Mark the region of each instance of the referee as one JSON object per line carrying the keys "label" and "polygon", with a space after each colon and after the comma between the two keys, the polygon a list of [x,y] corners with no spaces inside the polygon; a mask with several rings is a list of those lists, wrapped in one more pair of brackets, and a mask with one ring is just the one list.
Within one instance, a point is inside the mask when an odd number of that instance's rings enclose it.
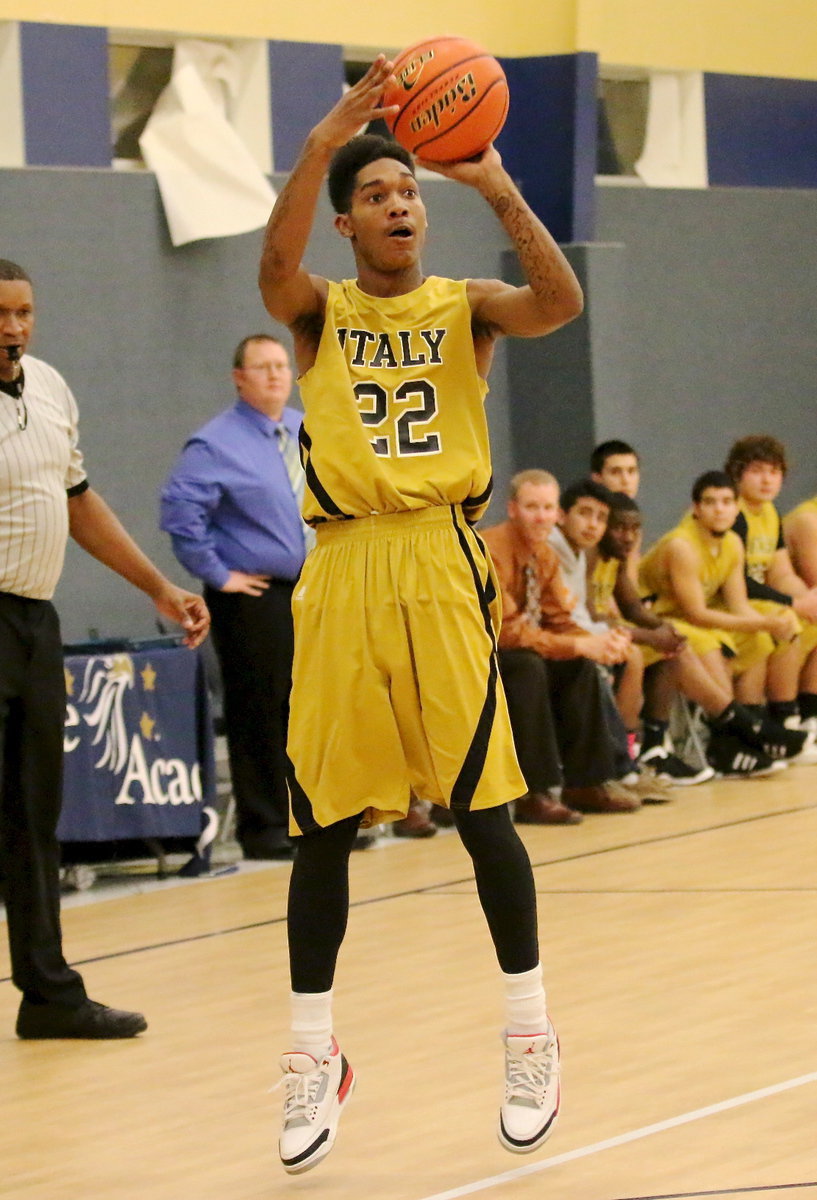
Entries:
{"label": "referee", "polygon": [[126,1038],[144,1031],[147,1023],[141,1014],[113,1009],[88,999],[81,976],[69,967],[62,953],[59,902],[59,849],[56,832],[61,802],[65,689],[60,627],[51,599],[61,573],[68,533],[88,552],[147,594],[160,613],[185,627],[187,645],[197,646],[208,633],[209,615],[202,599],[171,584],[139,549],[108,506],[88,484],[78,443],[76,401],[62,377],[49,365],[25,354],[35,324],[32,284],[22,267],[0,258],[0,868],[4,881],[13,981],[23,994],[15,1027],[19,1038]]}

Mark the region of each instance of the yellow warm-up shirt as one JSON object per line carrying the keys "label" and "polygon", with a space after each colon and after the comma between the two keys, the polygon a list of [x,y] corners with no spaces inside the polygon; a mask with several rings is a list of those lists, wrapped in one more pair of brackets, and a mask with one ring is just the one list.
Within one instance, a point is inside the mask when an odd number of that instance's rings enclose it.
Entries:
{"label": "yellow warm-up shirt", "polygon": [[305,415],[301,437],[306,477],[304,516],[309,523],[386,514],[432,506],[460,504],[469,521],[476,521],[486,509],[491,493],[491,461],[484,402],[488,387],[477,371],[465,281],[430,277],[416,290],[393,298],[366,295],[353,280],[329,284],[325,323],[315,363],[299,380]]}
{"label": "yellow warm-up shirt", "polygon": [[756,511],[750,508],[743,499],[739,499],[739,515],[733,527],[742,539],[745,547],[745,569],[747,577],[761,584],[765,583],[768,571],[777,550],[784,547],[781,519],[775,505],[769,501],[763,502]]}
{"label": "yellow warm-up shirt", "polygon": [[590,581],[593,606],[594,612],[599,619],[606,619],[616,616],[617,612],[613,597],[614,592],[618,578],[621,563],[617,558],[604,559],[599,555],[594,565]]}
{"label": "yellow warm-up shirt", "polygon": [[664,535],[642,558],[639,573],[639,587],[643,595],[657,597],[652,609],[656,615],[683,617],[683,613],[677,603],[672,586],[667,561],[666,548],[671,539],[684,538],[695,548],[700,561],[699,575],[707,606],[718,607],[720,589],[741,559],[741,542],[739,536],[730,530],[712,546],[705,540],[693,515],[688,513],[675,528]]}

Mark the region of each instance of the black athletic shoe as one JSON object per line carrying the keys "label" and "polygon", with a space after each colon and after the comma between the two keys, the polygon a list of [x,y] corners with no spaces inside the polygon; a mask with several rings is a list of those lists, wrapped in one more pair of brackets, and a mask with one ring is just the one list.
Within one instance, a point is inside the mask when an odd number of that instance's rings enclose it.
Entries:
{"label": "black athletic shoe", "polygon": [[808,736],[808,731],[797,729],[790,729],[770,718],[764,718],[759,733],[764,753],[773,760],[788,759],[793,759],[800,755],[804,749]]}
{"label": "black athletic shoe", "polygon": [[146,1030],[147,1024],[143,1014],[115,1009],[87,999],[79,1007],[71,1008],[55,1004],[35,1004],[24,998],[20,1005],[16,1026],[17,1036],[22,1039],[85,1039],[102,1040],[131,1038]]}
{"label": "black athletic shoe", "polygon": [[714,769],[707,765],[697,768],[690,766],[672,751],[660,745],[640,754],[639,763],[647,766],[653,771],[657,778],[666,782],[673,786],[693,786],[710,780],[714,774]]}
{"label": "black athletic shoe", "polygon": [[708,746],[707,757],[710,764],[720,778],[742,778],[766,776],[775,770],[775,762],[760,750],[749,746],[736,736],[727,733],[713,732]]}

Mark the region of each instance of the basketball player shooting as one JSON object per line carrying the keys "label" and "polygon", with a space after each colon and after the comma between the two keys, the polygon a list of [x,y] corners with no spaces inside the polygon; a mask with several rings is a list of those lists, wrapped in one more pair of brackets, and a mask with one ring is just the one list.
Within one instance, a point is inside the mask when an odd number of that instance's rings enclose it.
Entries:
{"label": "basketball player shooting", "polygon": [[[410,154],[394,141],[355,132],[375,118],[395,115],[382,99],[393,65],[382,56],[313,129],[269,219],[260,266],[260,289],[269,314],[292,330],[305,416],[301,443],[307,481],[303,513],[318,535],[293,597],[296,639],[289,739],[291,831],[300,840],[291,877],[288,913],[293,1048],[282,1056],[284,1111],[279,1147],[284,1169],[294,1175],[314,1167],[332,1148],[342,1107],[356,1079],[333,1034],[332,993],[336,960],[348,921],[348,860],[359,827],[405,816],[411,792],[451,809],[457,830],[473,862],[479,897],[496,951],[505,991],[505,1086],[498,1126],[500,1142],[514,1153],[535,1150],[549,1136],[559,1111],[558,1041],[548,1018],[538,948],[536,897],[530,861],[512,823],[508,803],[524,793],[495,659],[496,588],[489,556],[473,526],[490,501],[491,465],[484,401],[494,348],[500,336],[536,337],[550,333],[581,313],[582,291],[561,251],[517,191],[492,144],[475,161],[426,165],[479,192],[494,211],[517,251],[527,282],[519,288],[495,279],[460,281],[425,275],[420,261],[428,224]],[[357,279],[337,283],[307,272],[302,262],[326,175],[337,229],[353,251]]]}

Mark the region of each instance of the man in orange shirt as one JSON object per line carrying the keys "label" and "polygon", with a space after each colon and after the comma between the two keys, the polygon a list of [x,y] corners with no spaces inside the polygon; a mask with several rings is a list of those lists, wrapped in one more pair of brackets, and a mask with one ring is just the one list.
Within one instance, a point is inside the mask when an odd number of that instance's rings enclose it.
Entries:
{"label": "man in orange shirt", "polygon": [[[503,615],[499,641],[499,660],[520,766],[530,791],[516,806],[517,823],[575,823],[578,812],[625,812],[639,808],[639,798],[605,785],[617,776],[614,744],[606,726],[602,696],[602,680],[595,664],[610,665],[624,660],[629,648],[629,635],[615,628],[594,635],[580,628],[570,615],[575,600],[563,581],[556,552],[547,544],[559,512],[559,487],[554,477],[545,471],[527,469],[511,480],[507,522],[481,532],[496,567],[502,594]],[[562,785],[561,802],[551,792]]]}

